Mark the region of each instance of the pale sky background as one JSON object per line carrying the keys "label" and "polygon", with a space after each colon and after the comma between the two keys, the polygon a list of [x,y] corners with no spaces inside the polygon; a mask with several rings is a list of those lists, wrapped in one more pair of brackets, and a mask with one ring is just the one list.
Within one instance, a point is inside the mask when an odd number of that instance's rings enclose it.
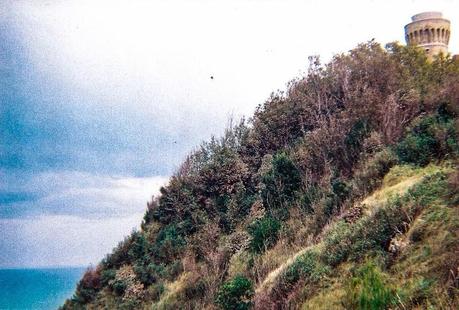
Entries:
{"label": "pale sky background", "polygon": [[95,264],[134,228],[139,226],[148,200],[193,148],[213,134],[220,135],[230,117],[250,116],[257,105],[263,103],[272,91],[283,89],[288,81],[306,71],[309,55],[320,55],[325,62],[335,53],[344,52],[372,38],[383,44],[397,40],[404,43],[403,28],[414,14],[429,10],[442,11],[452,22],[450,52],[459,52],[459,1],[448,0],[438,1],[350,1],[254,1],[149,1],[45,0],[17,1],[1,0],[0,5],[0,227],[2,234],[0,245],[0,267],[73,266]]}

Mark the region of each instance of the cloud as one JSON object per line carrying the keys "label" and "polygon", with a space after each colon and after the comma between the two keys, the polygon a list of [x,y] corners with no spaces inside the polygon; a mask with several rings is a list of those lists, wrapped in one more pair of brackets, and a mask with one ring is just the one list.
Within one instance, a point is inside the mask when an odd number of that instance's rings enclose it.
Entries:
{"label": "cloud", "polygon": [[3,176],[7,175],[6,181],[0,184],[0,217],[9,218],[28,217],[42,215],[74,215],[84,218],[105,217],[119,217],[141,212],[145,210],[146,203],[152,196],[158,192],[159,187],[165,184],[168,178],[163,176],[137,178],[133,177],[110,176],[93,174],[82,172],[66,171],[62,172],[49,172],[33,174],[19,172],[14,175],[3,172]]}
{"label": "cloud", "polygon": [[51,172],[28,175],[24,174],[13,176],[0,171],[0,177],[8,175],[9,179],[3,177],[0,181],[0,229],[3,235],[0,241],[0,267],[63,266],[96,264],[106,254],[134,228],[138,229],[146,209],[146,203],[152,195],[158,193],[159,187],[167,183],[168,178],[159,176],[142,178],[99,175],[95,175],[83,172]]}
{"label": "cloud", "polygon": [[0,228],[3,235],[0,244],[0,268],[21,267],[68,266],[87,266],[91,264],[95,265],[134,229],[138,229],[143,215],[142,213],[134,213],[124,217],[113,217],[97,219],[91,219],[74,216],[58,215],[45,215],[32,218],[0,219]]}

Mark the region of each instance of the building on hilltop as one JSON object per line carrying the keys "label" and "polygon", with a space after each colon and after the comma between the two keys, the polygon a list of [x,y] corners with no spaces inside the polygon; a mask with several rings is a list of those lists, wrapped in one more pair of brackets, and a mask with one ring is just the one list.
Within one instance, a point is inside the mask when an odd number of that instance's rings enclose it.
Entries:
{"label": "building on hilltop", "polygon": [[424,12],[412,16],[412,22],[405,26],[405,37],[408,45],[417,45],[425,49],[426,52],[429,59],[432,59],[434,55],[442,54],[447,55],[448,53],[448,46],[450,35],[450,21],[444,18],[440,12]]}

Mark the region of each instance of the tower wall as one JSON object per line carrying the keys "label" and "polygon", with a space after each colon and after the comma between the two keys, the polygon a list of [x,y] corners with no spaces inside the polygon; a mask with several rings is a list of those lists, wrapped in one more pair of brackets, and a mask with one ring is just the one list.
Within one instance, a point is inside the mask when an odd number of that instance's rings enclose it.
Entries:
{"label": "tower wall", "polygon": [[429,58],[431,58],[435,55],[442,53],[446,55],[448,52],[448,46],[450,35],[450,21],[442,17],[442,13],[438,12],[425,12],[412,16],[412,22],[405,26],[405,38],[408,45],[417,45],[424,48]]}

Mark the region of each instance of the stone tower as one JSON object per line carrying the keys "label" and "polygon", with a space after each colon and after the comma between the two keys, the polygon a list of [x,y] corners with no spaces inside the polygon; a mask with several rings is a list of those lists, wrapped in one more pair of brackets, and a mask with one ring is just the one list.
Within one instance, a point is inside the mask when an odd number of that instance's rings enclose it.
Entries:
{"label": "stone tower", "polygon": [[441,53],[448,55],[448,44],[450,36],[450,21],[442,17],[442,13],[438,12],[422,12],[424,13],[417,14],[412,17],[412,22],[405,26],[405,37],[408,45],[417,45],[425,49],[425,50],[430,60],[435,55]]}

